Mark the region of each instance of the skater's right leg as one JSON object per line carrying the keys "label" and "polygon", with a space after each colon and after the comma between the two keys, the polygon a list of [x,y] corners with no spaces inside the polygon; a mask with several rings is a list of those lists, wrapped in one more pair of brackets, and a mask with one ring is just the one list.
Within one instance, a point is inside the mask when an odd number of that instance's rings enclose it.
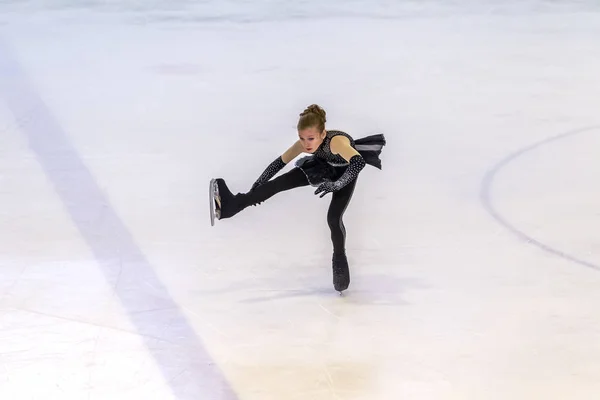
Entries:
{"label": "skater's right leg", "polygon": [[216,179],[219,189],[221,213],[220,219],[229,218],[233,216],[249,206],[258,204],[268,199],[277,193],[295,188],[309,185],[309,181],[303,171],[297,167],[278,177],[264,183],[256,187],[247,193],[238,193],[236,196],[231,193],[223,179]]}
{"label": "skater's right leg", "polygon": [[327,215],[327,220],[331,233],[331,239],[333,246],[332,268],[333,270],[333,282],[335,290],[340,291],[346,290],[350,283],[350,275],[345,245],[346,241],[346,230],[343,221],[343,216],[350,202],[353,195],[357,180],[355,179],[337,192],[333,194],[329,209]]}

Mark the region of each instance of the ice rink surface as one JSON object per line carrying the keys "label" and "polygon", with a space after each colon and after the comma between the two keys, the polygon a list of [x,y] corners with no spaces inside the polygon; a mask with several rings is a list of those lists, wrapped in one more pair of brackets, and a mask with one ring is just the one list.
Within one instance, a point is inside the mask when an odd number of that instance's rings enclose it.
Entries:
{"label": "ice rink surface", "polygon": [[[600,390],[600,7],[596,1],[425,1],[301,1],[43,2],[0,1],[0,400],[172,400],[413,400],[598,399]],[[263,169],[295,140],[297,116],[310,103],[318,103],[328,111],[328,128],[345,130],[356,138],[383,132],[389,141],[382,154],[383,170],[365,167],[345,218],[352,283],[342,298],[331,284],[331,245],[325,216],[330,196],[320,200],[310,187],[286,192],[211,228],[208,215],[208,180],[224,176],[234,192],[248,190]]]}

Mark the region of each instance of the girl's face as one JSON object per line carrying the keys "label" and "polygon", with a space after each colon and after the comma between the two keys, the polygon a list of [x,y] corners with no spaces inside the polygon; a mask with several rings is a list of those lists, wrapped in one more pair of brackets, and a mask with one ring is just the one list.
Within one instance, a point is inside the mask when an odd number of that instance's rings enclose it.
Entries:
{"label": "girl's face", "polygon": [[312,128],[307,128],[298,132],[299,134],[299,138],[304,149],[308,153],[313,153],[322,143],[326,136],[326,131],[319,132],[317,128],[311,127]]}

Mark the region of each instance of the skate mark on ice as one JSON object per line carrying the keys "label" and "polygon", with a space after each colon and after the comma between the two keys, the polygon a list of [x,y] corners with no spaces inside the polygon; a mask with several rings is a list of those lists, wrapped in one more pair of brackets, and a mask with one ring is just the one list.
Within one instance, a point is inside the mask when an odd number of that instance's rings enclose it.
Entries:
{"label": "skate mark on ice", "polygon": [[176,342],[168,339],[162,338],[158,336],[146,335],[126,329],[80,319],[71,317],[66,317],[46,312],[42,312],[24,307],[12,307],[7,310],[21,311],[20,312],[33,314],[46,317],[52,319],[90,326],[98,328],[102,330],[110,331],[130,335],[134,335],[138,337],[145,336],[150,340],[166,342],[176,345]]}
{"label": "skate mark on ice", "polygon": [[341,319],[341,317],[334,313],[324,306],[323,305],[323,304],[319,302],[319,307],[325,311],[328,314],[338,319]]}
{"label": "skate mark on ice", "polygon": [[331,372],[327,365],[323,362],[322,365],[323,369],[327,377],[327,382],[332,395],[334,396],[335,400],[341,400],[337,393]]}
{"label": "skate mark on ice", "polygon": [[591,126],[565,132],[551,137],[522,148],[501,160],[487,171],[482,180],[480,192],[480,200],[487,213],[506,229],[523,241],[556,256],[585,267],[600,271],[600,266],[588,261],[584,260],[543,243],[530,236],[513,225],[502,216],[493,206],[493,200],[492,189],[495,177],[500,171],[513,161],[523,155],[550,143],[595,130],[600,130],[600,126]]}
{"label": "skate mark on ice", "polygon": [[[14,115],[20,130],[27,138],[30,148],[63,204],[72,221],[93,254],[101,271],[110,283],[124,311],[143,341],[149,355],[153,358],[167,385],[176,399],[206,398],[222,400],[233,400],[237,397],[178,305],[172,298],[119,216],[70,141],[68,136],[32,85],[30,80],[11,47],[0,38],[0,95]],[[185,384],[178,384],[173,381],[185,374]]]}

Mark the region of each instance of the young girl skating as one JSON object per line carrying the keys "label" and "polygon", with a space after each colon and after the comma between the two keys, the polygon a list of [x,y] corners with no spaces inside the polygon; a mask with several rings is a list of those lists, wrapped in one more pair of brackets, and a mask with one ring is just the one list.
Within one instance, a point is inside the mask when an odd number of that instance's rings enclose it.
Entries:
{"label": "young girl skating", "polygon": [[[340,293],[349,287],[350,277],[345,245],[346,233],[342,218],[354,191],[359,173],[368,164],[381,170],[381,162],[379,156],[386,141],[384,135],[378,134],[355,140],[345,132],[325,129],[326,112],[314,103],[301,112],[297,127],[299,139],[280,156],[270,163],[253,185],[249,192],[233,195],[222,178],[212,179],[210,185],[211,225],[215,219],[222,220],[232,217],[249,206],[259,204],[280,192],[309,185],[317,187],[315,193],[322,197],[329,193],[333,193],[327,215],[327,221],[330,229],[333,248],[332,266],[333,272],[333,287]],[[304,152],[311,154],[298,160],[292,170],[274,179],[271,179],[291,161]]]}

